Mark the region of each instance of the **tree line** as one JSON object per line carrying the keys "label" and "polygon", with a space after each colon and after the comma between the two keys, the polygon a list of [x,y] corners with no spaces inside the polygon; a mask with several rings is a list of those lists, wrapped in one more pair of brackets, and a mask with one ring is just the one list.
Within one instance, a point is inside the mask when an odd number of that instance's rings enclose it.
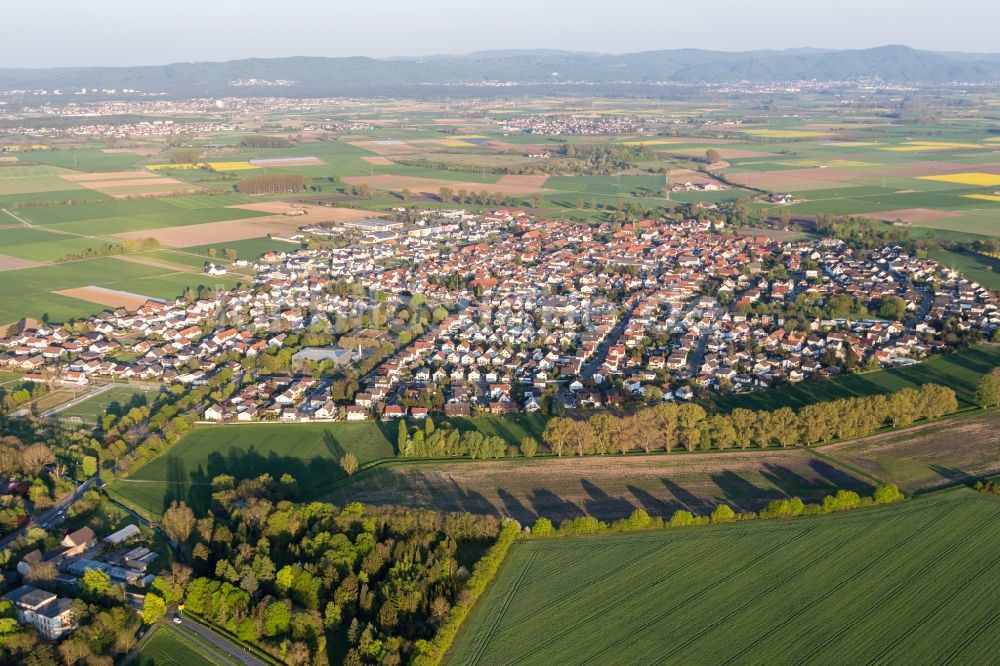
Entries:
{"label": "tree line", "polygon": [[895,484],[885,484],[875,488],[873,495],[865,497],[852,490],[840,490],[816,503],[805,503],[798,497],[771,500],[764,508],[757,512],[751,511],[739,513],[727,504],[718,504],[709,515],[696,515],[687,510],[677,510],[668,518],[650,516],[644,509],[636,509],[628,517],[609,523],[587,516],[566,519],[556,527],[549,518],[539,517],[527,532],[533,538],[562,537],[595,534],[606,532],[629,532],[755,520],[768,520],[825,514],[893,503],[903,500],[904,496]]}
{"label": "tree line", "polygon": [[158,249],[161,245],[156,238],[149,237],[141,239],[126,239],[121,242],[105,243],[96,248],[83,248],[75,252],[68,253],[53,261],[58,262],[66,262],[100,257],[113,256]]}
{"label": "tree line", "polygon": [[241,178],[236,182],[236,190],[243,194],[260,194],[298,192],[305,190],[305,177],[299,174],[268,174]]}
{"label": "tree line", "polygon": [[663,404],[621,416],[600,412],[585,420],[568,417],[553,417],[547,422],[542,438],[549,450],[557,456],[622,453],[640,450],[647,453],[680,449],[689,451],[714,449],[786,447],[802,444],[808,445],[869,435],[886,426],[901,427],[922,419],[934,419],[958,410],[958,404],[953,390],[936,384],[926,384],[917,389],[905,388],[891,394],[847,398],[807,405],[796,411],[788,407],[771,410],[734,409],[731,413],[709,415],[703,407],[695,403]]}
{"label": "tree line", "polygon": [[260,135],[250,135],[241,140],[240,146],[248,148],[288,148],[294,145],[292,141],[284,137]]}

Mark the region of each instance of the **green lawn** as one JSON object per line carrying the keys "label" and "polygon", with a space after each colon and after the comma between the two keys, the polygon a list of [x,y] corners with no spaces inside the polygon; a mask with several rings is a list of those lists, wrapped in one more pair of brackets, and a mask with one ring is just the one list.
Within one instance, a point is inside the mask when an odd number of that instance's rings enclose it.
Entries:
{"label": "green lawn", "polygon": [[531,541],[515,546],[493,584],[467,621],[447,662],[451,664],[639,664],[800,663],[817,664],[896,663],[985,663],[994,660],[1000,633],[995,600],[1000,592],[1000,558],[994,545],[1000,540],[1000,500],[963,489],[881,508],[818,517],[570,539]]}
{"label": "green lawn", "polygon": [[166,625],[153,629],[154,633],[149,637],[130,661],[131,666],[228,666],[240,663],[218,651],[195,635],[182,629]]}
{"label": "green lawn", "polygon": [[206,511],[210,502],[212,478],[226,474],[243,479],[269,473],[276,479],[287,473],[297,479],[301,492],[310,493],[345,476],[336,461],[347,451],[353,452],[361,464],[394,455],[393,445],[397,431],[396,423],[342,423],[277,424],[271,423],[198,427],[159,457],[149,462],[126,479],[115,480],[108,489],[111,493],[154,515],[158,515],[174,499],[184,499],[200,513]]}
{"label": "green lawn", "polygon": [[145,389],[138,386],[123,384],[116,385],[111,388],[61,411],[56,415],[61,418],[78,417],[83,423],[94,424],[112,407],[124,413],[133,405],[144,404],[150,404],[155,398],[159,391]]}
{"label": "green lawn", "polygon": [[945,266],[956,270],[969,279],[977,281],[984,286],[995,291],[1000,291],[1000,260],[977,253],[942,250],[933,250],[929,253],[930,258]]}
{"label": "green lawn", "polygon": [[840,398],[888,393],[907,387],[917,387],[926,383],[935,383],[951,387],[956,391],[960,406],[971,406],[976,385],[983,374],[1000,365],[1000,346],[983,344],[959,352],[937,355],[916,365],[867,373],[847,375],[828,380],[807,381],[781,386],[771,390],[743,394],[716,397],[713,402],[724,412],[739,407],[754,409],[775,409],[785,406],[797,408],[808,404]]}

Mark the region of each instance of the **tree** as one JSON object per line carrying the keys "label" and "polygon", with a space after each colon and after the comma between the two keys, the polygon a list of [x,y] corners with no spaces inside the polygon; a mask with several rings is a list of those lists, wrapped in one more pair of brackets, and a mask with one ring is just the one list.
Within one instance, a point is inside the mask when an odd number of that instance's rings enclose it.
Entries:
{"label": "tree", "polygon": [[101,597],[105,595],[111,587],[111,580],[108,574],[98,569],[91,568],[86,570],[80,580],[80,586],[83,591],[93,597]]}
{"label": "tree", "polygon": [[347,452],[340,458],[339,463],[341,467],[348,476],[351,476],[358,468],[358,461],[356,456],[352,452]]}
{"label": "tree", "polygon": [[721,156],[717,149],[712,148],[706,149],[705,157],[706,161],[710,164],[716,164],[721,161]]}
{"label": "tree", "polygon": [[562,456],[569,444],[569,439],[572,432],[572,420],[564,417],[553,417],[547,423],[542,436],[543,441],[549,448],[554,453],[558,456]]}
{"label": "tree", "polygon": [[47,465],[51,465],[55,460],[54,454],[50,448],[44,444],[40,443],[34,443],[25,448],[22,454],[22,465],[25,473],[32,476],[36,475]]}
{"label": "tree", "polygon": [[290,603],[286,601],[276,601],[267,606],[264,619],[264,635],[272,637],[286,633],[289,628],[291,620],[291,612]]}
{"label": "tree", "polygon": [[409,435],[405,420],[400,419],[398,424],[397,433],[397,449],[400,454],[407,450],[409,442]]}
{"label": "tree", "polygon": [[975,396],[976,404],[983,409],[998,406],[998,388],[997,383],[992,373],[983,376],[978,383]]}
{"label": "tree", "polygon": [[98,465],[97,462],[97,458],[93,456],[84,456],[81,463],[82,472],[87,478],[94,476],[97,472]]}
{"label": "tree", "polygon": [[163,598],[158,595],[149,592],[145,597],[143,605],[142,619],[145,624],[150,625],[154,624],[164,618],[166,614],[166,604]]}
{"label": "tree", "polygon": [[538,448],[538,441],[534,437],[526,436],[520,441],[520,451],[523,456],[530,458],[536,455]]}
{"label": "tree", "polygon": [[162,526],[169,539],[176,543],[181,544],[187,541],[196,523],[196,519],[193,511],[183,501],[179,502],[174,500],[171,505],[164,513],[162,520]]}
{"label": "tree", "polygon": [[904,300],[898,296],[892,295],[881,298],[880,304],[878,312],[879,316],[885,319],[902,320],[906,311],[906,304]]}

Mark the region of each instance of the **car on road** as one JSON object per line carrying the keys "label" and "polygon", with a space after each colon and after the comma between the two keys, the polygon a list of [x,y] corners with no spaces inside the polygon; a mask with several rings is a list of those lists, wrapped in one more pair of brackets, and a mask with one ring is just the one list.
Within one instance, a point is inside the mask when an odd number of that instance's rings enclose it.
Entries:
{"label": "car on road", "polygon": [[175,616],[172,621],[176,624],[180,624],[182,623],[182,619],[179,617],[177,617]]}

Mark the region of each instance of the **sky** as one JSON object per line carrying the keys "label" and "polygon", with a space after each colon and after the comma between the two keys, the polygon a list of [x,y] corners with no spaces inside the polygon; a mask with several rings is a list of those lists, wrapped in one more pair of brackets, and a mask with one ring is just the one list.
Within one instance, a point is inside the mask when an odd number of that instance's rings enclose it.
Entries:
{"label": "sky", "polygon": [[544,48],[612,53],[681,48],[697,48],[732,51],[802,47],[864,48],[894,43],[937,51],[1000,52],[1000,3],[995,0],[799,0],[711,0],[704,2],[653,0],[357,0],[9,0],[3,3],[3,37],[0,41],[0,67],[121,66],[298,55],[379,57],[466,53],[479,50]]}

